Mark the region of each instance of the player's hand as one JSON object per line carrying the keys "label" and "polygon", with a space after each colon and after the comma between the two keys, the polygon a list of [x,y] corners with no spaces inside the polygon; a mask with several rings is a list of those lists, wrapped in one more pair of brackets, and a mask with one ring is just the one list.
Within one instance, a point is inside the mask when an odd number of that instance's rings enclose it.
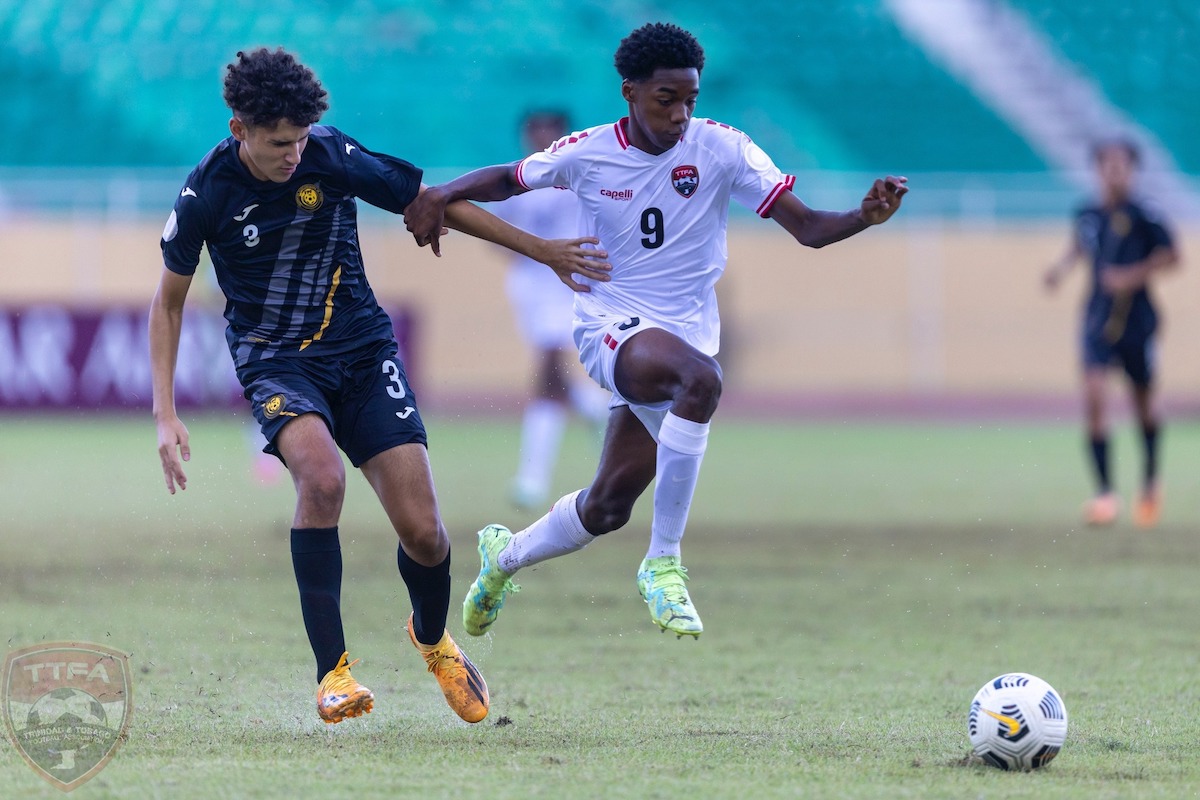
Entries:
{"label": "player's hand", "polygon": [[1056,290],[1062,281],[1063,276],[1062,271],[1057,265],[1053,265],[1046,270],[1043,276],[1043,285],[1047,291],[1052,292]]}
{"label": "player's hand", "polygon": [[908,192],[907,181],[906,177],[889,176],[884,179],[876,179],[861,203],[861,214],[863,221],[870,225],[876,225],[885,222],[899,209],[902,197]]}
{"label": "player's hand", "polygon": [[422,187],[418,195],[404,211],[405,226],[412,234],[418,246],[430,246],[435,256],[440,257],[440,236],[447,232],[444,226],[444,217],[447,200],[446,196],[435,187]]}
{"label": "player's hand", "polygon": [[171,495],[176,493],[176,484],[181,491],[186,489],[187,478],[182,467],[182,462],[190,461],[189,433],[182,421],[175,416],[157,421],[158,449],[167,489]]}
{"label": "player's hand", "polygon": [[538,247],[537,259],[551,268],[563,283],[576,292],[590,292],[590,287],[575,280],[575,276],[582,276],[596,281],[605,282],[610,280],[611,265],[605,261],[608,252],[584,245],[598,245],[600,241],[592,236],[573,239],[542,240]]}

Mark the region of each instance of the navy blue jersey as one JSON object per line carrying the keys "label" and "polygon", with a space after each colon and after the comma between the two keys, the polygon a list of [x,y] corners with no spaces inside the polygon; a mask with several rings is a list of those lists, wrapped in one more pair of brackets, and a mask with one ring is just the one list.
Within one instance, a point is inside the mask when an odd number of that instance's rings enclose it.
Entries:
{"label": "navy blue jersey", "polygon": [[[1136,264],[1145,259],[1158,247],[1171,246],[1172,238],[1163,221],[1136,203],[1126,202],[1112,209],[1101,206],[1086,207],[1078,211],[1075,222],[1075,235],[1080,247],[1091,262],[1091,286],[1087,301],[1085,327],[1087,332],[1098,335],[1107,327],[1112,331],[1114,322],[1120,322],[1121,334],[1144,335],[1153,332],[1157,322],[1157,316],[1150,294],[1144,286],[1119,302],[1100,285],[1099,276],[1102,268]],[[1114,313],[1122,318],[1114,321]]]}
{"label": "navy blue jersey", "polygon": [[422,171],[405,161],[370,151],[333,127],[313,125],[298,168],[285,184],[257,180],[238,157],[240,144],[231,136],[215,146],[189,175],[164,231],[161,245],[166,269],[191,276],[199,264],[201,245],[207,245],[217,280],[226,297],[227,341],[238,369],[261,359],[290,355],[327,355],[347,352],[372,341],[393,337],[390,319],[379,306],[365,275],[358,238],[356,198],[398,214],[418,195]]}

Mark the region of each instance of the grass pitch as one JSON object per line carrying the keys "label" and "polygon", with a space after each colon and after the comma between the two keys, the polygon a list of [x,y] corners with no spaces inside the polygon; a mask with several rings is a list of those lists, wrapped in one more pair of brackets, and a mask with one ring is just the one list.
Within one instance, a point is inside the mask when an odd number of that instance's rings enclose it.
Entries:
{"label": "grass pitch", "polygon": [[[1200,790],[1197,639],[1200,427],[1174,422],[1165,437],[1167,513],[1158,531],[1081,529],[1076,510],[1088,491],[1079,432],[1074,424],[771,424],[716,420],[684,551],[707,632],[696,642],[658,634],[636,592],[634,575],[647,541],[648,496],[630,525],[578,554],[525,571],[493,633],[477,640],[463,634],[456,607],[475,572],[474,531],[490,520],[520,527],[532,517],[508,512],[503,496],[516,450],[517,427],[510,423],[431,418],[432,462],[455,553],[451,630],[490,682],[493,709],[486,722],[472,727],[454,718],[402,631],[410,606],[394,565],[395,540],[369,488],[353,473],[341,530],[346,563],[343,609],[356,676],[378,696],[375,713],[328,728],[313,709],[313,665],[300,618],[287,543],[293,496],[290,485],[258,486],[250,479],[248,447],[236,422],[195,420],[188,492],[170,498],[162,487],[151,422],[143,418],[88,423],[70,419],[9,417],[0,422],[0,627],[9,650],[45,640],[91,640],[131,652],[136,710],[128,741],[105,770],[72,794],[80,798],[527,797],[1129,798],[1190,796]],[[982,682],[1004,671],[1028,671],[1049,680],[1065,699],[1071,726],[1065,751],[1037,774],[1007,774],[968,761],[967,704]],[[58,797],[7,744],[0,749],[0,796]],[[585,484],[594,468],[594,441],[573,429],[559,470],[561,491]],[[1115,442],[1120,486],[1134,485],[1136,446],[1128,434]]]}

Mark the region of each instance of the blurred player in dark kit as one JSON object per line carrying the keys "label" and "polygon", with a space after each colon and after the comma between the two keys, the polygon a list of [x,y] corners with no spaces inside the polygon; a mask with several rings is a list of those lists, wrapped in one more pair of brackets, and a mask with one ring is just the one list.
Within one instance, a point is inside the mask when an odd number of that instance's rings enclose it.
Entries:
{"label": "blurred player in dark kit", "polygon": [[1129,380],[1143,447],[1143,475],[1133,514],[1134,524],[1144,528],[1154,527],[1160,518],[1163,494],[1158,471],[1161,424],[1155,401],[1157,312],[1149,289],[1159,275],[1176,267],[1180,258],[1166,223],[1159,215],[1134,199],[1132,192],[1139,153],[1133,143],[1122,138],[1100,142],[1094,149],[1094,161],[1100,188],[1099,202],[1077,211],[1071,242],[1063,256],[1046,271],[1045,284],[1052,291],[1081,258],[1091,263],[1091,282],[1084,306],[1081,336],[1088,446],[1096,484],[1096,494],[1084,505],[1083,516],[1089,525],[1109,525],[1118,518],[1120,505],[1113,488],[1110,466],[1107,385],[1110,369],[1120,366]]}

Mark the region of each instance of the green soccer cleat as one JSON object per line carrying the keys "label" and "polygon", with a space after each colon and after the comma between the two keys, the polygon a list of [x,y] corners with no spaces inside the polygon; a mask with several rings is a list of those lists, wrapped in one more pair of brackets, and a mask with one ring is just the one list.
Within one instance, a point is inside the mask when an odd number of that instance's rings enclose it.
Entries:
{"label": "green soccer cleat", "polygon": [[481,562],[480,573],[469,589],[463,604],[463,625],[469,635],[478,636],[484,634],[496,620],[508,594],[518,592],[520,587],[511,581],[511,575],[500,568],[498,557],[513,538],[513,534],[506,526],[491,524],[478,532],[479,541],[478,550]]}
{"label": "green soccer cleat", "polygon": [[679,556],[663,556],[643,560],[637,576],[638,589],[648,605],[652,619],[664,632],[669,631],[676,633],[678,638],[687,635],[698,638],[703,629],[702,623],[686,589],[687,569],[681,565]]}

